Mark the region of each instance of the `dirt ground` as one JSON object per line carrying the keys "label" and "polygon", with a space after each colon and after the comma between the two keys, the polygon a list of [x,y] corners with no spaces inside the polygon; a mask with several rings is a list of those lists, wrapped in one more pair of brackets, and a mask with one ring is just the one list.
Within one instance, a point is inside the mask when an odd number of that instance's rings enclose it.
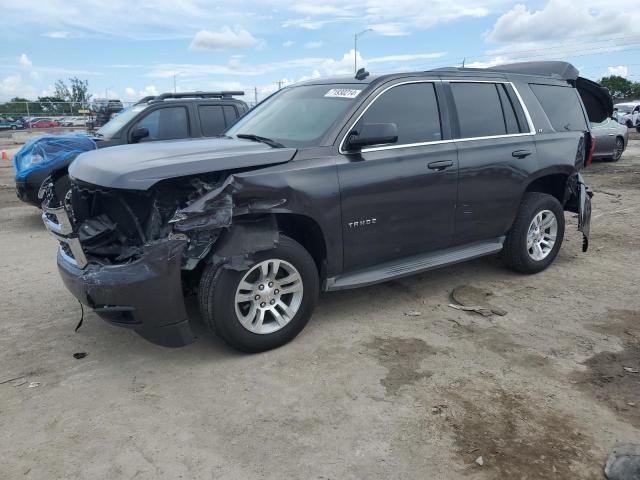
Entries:
{"label": "dirt ground", "polygon": [[[0,278],[3,284],[0,315],[0,478],[69,479],[382,479],[601,479],[604,460],[616,442],[640,441],[640,195],[640,141],[635,140],[618,163],[598,162],[586,172],[587,181],[595,191],[591,249],[584,255],[573,215],[567,214],[567,234],[558,258],[547,271],[530,277],[512,273],[492,257],[364,289],[322,295],[313,319],[297,340],[278,350],[256,355],[241,355],[205,333],[192,303],[193,321],[200,334],[197,342],[180,350],[153,346],[130,331],[110,326],[86,310],[84,326],[74,334],[81,308],[61,284],[55,265],[56,242],[45,232],[37,209],[22,205],[14,196],[10,163],[0,165]],[[493,292],[491,303],[509,313],[487,317],[449,307],[451,291],[462,284]],[[75,352],[88,352],[86,359],[74,359]]]}

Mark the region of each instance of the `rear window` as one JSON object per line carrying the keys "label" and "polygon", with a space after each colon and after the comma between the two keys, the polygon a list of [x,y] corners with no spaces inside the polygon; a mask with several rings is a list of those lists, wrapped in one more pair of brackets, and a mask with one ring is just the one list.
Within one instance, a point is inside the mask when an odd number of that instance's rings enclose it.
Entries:
{"label": "rear window", "polygon": [[530,84],[531,88],[544,110],[552,126],[555,130],[560,132],[567,131],[583,131],[587,130],[587,126],[584,114],[576,90],[571,87],[567,87],[550,85]]}

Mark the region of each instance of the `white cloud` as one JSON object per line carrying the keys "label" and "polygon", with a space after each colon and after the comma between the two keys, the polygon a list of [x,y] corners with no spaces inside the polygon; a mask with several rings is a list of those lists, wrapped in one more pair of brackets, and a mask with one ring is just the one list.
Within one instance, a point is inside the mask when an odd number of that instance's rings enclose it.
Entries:
{"label": "white cloud", "polygon": [[[155,78],[170,79],[176,72],[180,72],[180,78],[189,79],[205,80],[214,75],[254,77],[276,72],[304,69],[308,71],[318,71],[323,75],[335,75],[352,73],[354,52],[352,48],[339,59],[323,57],[306,57],[266,63],[244,63],[237,59],[232,59],[225,64],[163,64],[155,65],[147,72],[146,76]],[[369,63],[378,65],[390,64],[394,62],[399,62],[424,59],[435,59],[444,56],[445,52],[440,52],[383,56],[366,59],[358,52],[358,67],[366,67]]]}
{"label": "white cloud", "polygon": [[393,55],[370,58],[367,63],[380,63],[399,62],[403,62],[424,59],[434,59],[443,57],[447,52],[433,52],[435,53],[419,54],[409,54]]}
{"label": "white cloud", "polygon": [[294,45],[295,45],[295,41],[289,40],[288,40],[282,43],[282,45],[283,47],[288,48]]}
{"label": "white cloud", "polygon": [[154,85],[148,85],[144,87],[144,88],[140,93],[141,96],[149,96],[151,95],[156,96],[160,94],[160,93],[156,86]]}
{"label": "white cloud", "polygon": [[548,41],[561,39],[585,37],[596,41],[600,36],[616,34],[637,34],[637,27],[640,15],[624,7],[626,3],[619,0],[611,0],[605,3],[595,0],[583,0],[579,2],[572,0],[549,0],[544,7],[538,10],[531,9],[525,5],[521,4],[516,5],[509,11],[499,17],[492,29],[486,33],[486,40],[504,43],[510,42],[517,43],[540,41]]}
{"label": "white cloud", "polygon": [[15,97],[34,99],[39,95],[37,89],[30,85],[26,84],[20,74],[16,74],[14,75],[10,75],[1,80],[0,81],[0,100],[8,100]]}
{"label": "white cloud", "polygon": [[133,97],[136,96],[136,90],[131,87],[126,87],[125,90],[125,96],[129,97]]}
{"label": "white cloud", "polygon": [[341,16],[345,14],[345,9],[341,6],[336,6],[328,5],[325,1],[321,4],[301,3],[293,4],[290,9],[301,14],[317,16],[320,15],[336,15]]}
{"label": "white cloud", "polygon": [[621,66],[612,66],[608,67],[608,74],[610,75],[614,75],[623,77],[627,77],[628,75],[628,68],[629,67],[620,65]]}
{"label": "white cloud", "polygon": [[373,29],[375,33],[385,36],[403,36],[410,35],[406,25],[398,23],[381,23],[377,24],[372,24],[368,26]]}
{"label": "white cloud", "polygon": [[70,37],[70,33],[66,31],[51,31],[46,33],[42,35],[53,39],[65,39]]}
{"label": "white cloud", "polygon": [[26,68],[30,68],[33,66],[32,62],[28,57],[27,55],[23,53],[19,58],[19,62],[22,67]]}
{"label": "white cloud", "polygon": [[311,41],[306,43],[305,43],[304,47],[309,49],[320,48],[325,44],[321,41]]}
{"label": "white cloud", "polygon": [[220,31],[201,30],[195,34],[190,46],[191,49],[208,50],[221,50],[230,49],[249,48],[258,45],[258,40],[252,36],[250,32],[240,28],[232,29],[225,25]]}

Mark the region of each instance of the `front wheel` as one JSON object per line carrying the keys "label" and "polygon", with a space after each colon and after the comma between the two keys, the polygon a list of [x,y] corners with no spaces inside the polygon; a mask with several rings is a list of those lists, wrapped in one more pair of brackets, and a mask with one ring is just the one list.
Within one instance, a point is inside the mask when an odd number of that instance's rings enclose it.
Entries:
{"label": "front wheel", "polygon": [[275,249],[256,253],[248,270],[238,271],[215,265],[208,266],[201,277],[198,294],[202,316],[208,327],[234,348],[247,352],[258,352],[276,348],[293,339],[304,327],[310,318],[315,307],[319,290],[318,272],[313,258],[300,244],[281,234],[279,244]]}
{"label": "front wheel", "polygon": [[503,258],[508,266],[521,273],[537,273],[547,268],[553,261],[557,255],[563,240],[565,224],[563,208],[556,198],[547,194],[536,192],[525,193],[513,225],[506,238],[503,251]]}

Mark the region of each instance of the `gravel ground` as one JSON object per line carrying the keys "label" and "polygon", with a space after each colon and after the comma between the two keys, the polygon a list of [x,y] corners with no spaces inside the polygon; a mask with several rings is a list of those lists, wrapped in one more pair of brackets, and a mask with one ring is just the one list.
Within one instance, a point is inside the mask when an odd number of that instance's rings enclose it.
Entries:
{"label": "gravel ground", "polygon": [[[275,351],[256,355],[239,354],[206,333],[191,302],[198,342],[178,350],[156,347],[129,331],[108,325],[87,311],[83,328],[73,333],[80,316],[80,306],[63,287],[55,267],[55,242],[44,230],[38,211],[15,200],[10,163],[0,165],[0,277],[3,283],[0,307],[0,478],[71,479],[157,478],[303,479],[601,479],[603,461],[616,442],[640,440],[640,373],[640,321],[640,141],[633,141],[619,163],[599,162],[587,171],[587,181],[595,191],[591,250],[583,255],[574,217],[567,213],[568,229],[559,257],[547,271],[533,276],[516,275],[492,257],[368,288],[322,295],[314,319],[294,342]],[[507,315],[486,317],[449,308],[451,291],[462,284],[492,292],[491,303],[508,311]],[[86,359],[73,359],[74,352],[88,352]]]}

